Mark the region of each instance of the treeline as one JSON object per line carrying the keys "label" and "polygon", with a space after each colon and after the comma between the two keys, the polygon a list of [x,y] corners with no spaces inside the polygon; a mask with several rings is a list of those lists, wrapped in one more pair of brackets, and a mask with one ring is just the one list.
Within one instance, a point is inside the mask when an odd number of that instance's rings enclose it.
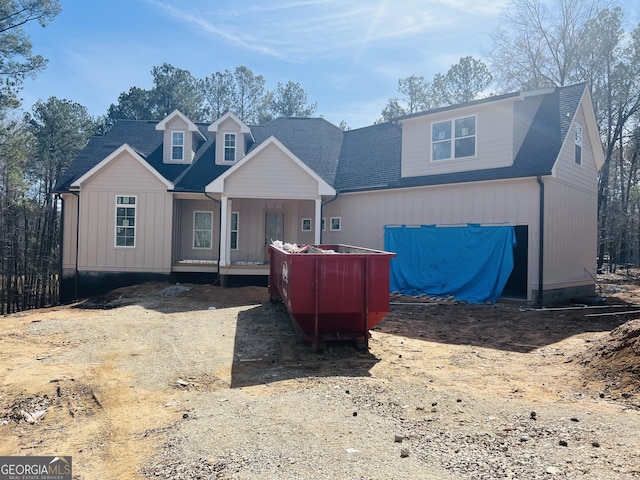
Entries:
{"label": "treeline", "polygon": [[[84,107],[72,101],[53,98],[39,102],[26,114],[18,113],[20,89],[23,79],[44,69],[47,61],[31,53],[31,45],[21,26],[33,21],[45,26],[56,17],[61,8],[58,0],[31,0],[27,2],[8,2],[0,15],[0,77],[0,314],[57,303],[59,294],[60,232],[60,206],[55,194],[56,183],[91,135],[105,131],[111,121],[119,118],[160,120],[177,108],[194,121],[212,122],[229,109],[247,124],[259,124],[281,116],[316,116],[317,104],[308,102],[305,90],[296,82],[278,83],[274,90],[265,89],[265,79],[245,66],[219,71],[199,80],[186,71],[165,63],[152,69],[153,86],[150,90],[133,87],[119,96],[102,118],[92,118]],[[381,111],[380,123],[408,114],[496,94],[588,82],[606,158],[598,182],[599,264],[640,263],[640,81],[640,26],[627,26],[621,9],[599,0],[560,0],[551,3],[540,0],[513,0],[501,15],[500,29],[492,36],[492,47],[485,55],[486,63],[467,55],[445,72],[429,79],[415,74],[398,80],[398,95],[390,99]],[[342,121],[341,128],[350,128]]]}

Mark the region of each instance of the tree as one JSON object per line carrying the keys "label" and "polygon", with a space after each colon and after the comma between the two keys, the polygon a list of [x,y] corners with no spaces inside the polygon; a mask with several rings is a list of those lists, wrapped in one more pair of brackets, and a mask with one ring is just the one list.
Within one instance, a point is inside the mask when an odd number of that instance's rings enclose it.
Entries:
{"label": "tree", "polygon": [[493,78],[487,66],[481,61],[476,59],[471,56],[467,56],[460,59],[460,61],[449,69],[444,80],[444,85],[453,103],[460,103],[472,101],[477,98],[478,94],[487,89],[493,83]]}
{"label": "tree", "polygon": [[234,91],[233,96],[232,109],[240,120],[248,124],[257,124],[263,116],[266,106],[264,101],[265,91],[264,87],[265,81],[262,75],[254,75],[252,71],[243,65],[235,69],[234,74]]}
{"label": "tree", "polygon": [[17,95],[25,77],[34,75],[45,67],[46,61],[42,56],[33,54],[32,45],[22,27],[31,22],[37,22],[43,27],[53,20],[60,10],[59,0],[0,0],[0,111],[19,106]]}
{"label": "tree", "polygon": [[297,82],[289,81],[284,85],[278,81],[274,94],[269,103],[269,112],[273,118],[282,117],[311,117],[315,112],[317,108],[317,103],[307,104],[307,96],[303,88]]}
{"label": "tree", "polygon": [[157,67],[153,67],[152,72],[154,86],[149,93],[152,109],[153,118],[158,120],[164,118],[178,108],[186,116],[194,121],[202,121],[207,117],[203,107],[204,97],[201,83],[193,77],[189,71],[174,67],[167,63]]}
{"label": "tree", "polygon": [[398,81],[398,91],[402,96],[398,98],[390,98],[382,112],[382,119],[375,123],[382,121],[389,121],[400,116],[411,114],[453,104],[466,102],[476,99],[481,92],[491,85],[492,77],[486,65],[481,61],[470,56],[460,58],[458,63],[451,66],[445,75],[437,73],[430,83],[421,76],[412,75]]}
{"label": "tree", "polygon": [[28,238],[32,248],[29,254],[29,261],[25,273],[25,283],[28,287],[28,302],[30,306],[40,307],[52,302],[52,294],[58,290],[57,281],[54,277],[58,267],[60,215],[53,194],[54,188],[71,162],[84,147],[89,137],[96,132],[96,124],[83,106],[74,102],[51,97],[46,102],[38,101],[24,118],[34,141],[34,151],[26,165],[25,177],[29,180],[32,223]]}
{"label": "tree", "polygon": [[207,115],[207,110],[204,106],[204,95],[202,82],[193,77],[189,71],[174,67],[167,63],[153,67],[151,72],[153,77],[154,86],[149,91],[134,86],[127,92],[120,94],[118,98],[118,103],[110,105],[108,112],[108,117],[113,120],[122,119],[161,120],[177,109],[194,121],[204,121]]}
{"label": "tree", "polygon": [[581,60],[579,53],[588,45],[585,25],[596,15],[600,8],[601,0],[561,0],[551,3],[540,0],[514,0],[502,15],[501,25],[492,36],[493,47],[489,55],[494,73],[501,88],[506,91],[513,91],[521,88],[534,89],[556,86],[562,86],[583,80],[578,74]]}
{"label": "tree", "polygon": [[210,76],[205,78],[202,84],[204,92],[204,98],[209,107],[210,119],[214,120],[221,117],[223,114],[232,109],[234,97],[234,79],[233,74],[228,70],[221,72],[216,72]]}
{"label": "tree", "polygon": [[108,110],[107,117],[113,120],[120,119],[153,119],[152,106],[150,98],[150,91],[137,87],[132,87],[128,92],[124,92],[119,95],[117,104],[111,104]]}

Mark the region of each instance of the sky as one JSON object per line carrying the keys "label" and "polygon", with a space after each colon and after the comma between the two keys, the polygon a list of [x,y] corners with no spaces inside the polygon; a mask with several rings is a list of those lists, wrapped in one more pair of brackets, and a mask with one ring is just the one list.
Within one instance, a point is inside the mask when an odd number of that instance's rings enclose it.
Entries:
{"label": "sky", "polygon": [[[21,96],[26,111],[37,101],[55,97],[74,101],[86,107],[92,116],[106,115],[109,105],[117,103],[118,96],[132,87],[149,89],[153,86],[152,67],[168,63],[174,67],[187,70],[196,78],[205,78],[216,72],[246,66],[255,74],[264,76],[266,89],[273,90],[278,83],[297,82],[306,91],[308,103],[317,102],[316,114],[337,125],[344,121],[352,129],[374,124],[389,99],[397,95],[398,80],[415,74],[429,80],[437,73],[444,73],[464,56],[471,55],[481,60],[491,45],[490,35],[499,26],[500,14],[510,0],[122,0],[61,0],[62,11],[46,28],[31,23],[25,29],[33,44],[33,52],[48,59],[47,67],[34,78],[25,80]],[[623,12],[636,20],[640,0],[624,0]]]}

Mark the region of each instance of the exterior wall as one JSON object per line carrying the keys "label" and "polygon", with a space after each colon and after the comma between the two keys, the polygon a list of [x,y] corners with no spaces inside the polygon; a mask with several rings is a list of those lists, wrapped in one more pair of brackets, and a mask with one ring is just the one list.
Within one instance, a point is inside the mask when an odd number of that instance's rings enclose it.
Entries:
{"label": "exterior wall", "polygon": [[77,219],[78,199],[75,195],[69,194],[62,194],[63,204],[63,226],[62,224],[63,232],[61,249],[63,276],[68,276],[64,273],[70,270],[72,276],[75,272],[75,267],[77,243]]}
{"label": "exterior wall", "polygon": [[545,289],[554,289],[593,284],[596,273],[597,241],[597,194],[553,179],[547,179],[545,183],[545,244],[544,273]]}
{"label": "exterior wall", "polygon": [[[504,101],[453,110],[448,110],[432,114],[407,119],[402,122],[402,155],[401,176],[407,177],[438,174],[510,166],[513,162],[514,99],[509,99]],[[476,155],[472,157],[431,162],[431,143],[432,123],[464,117],[476,114]]]}
{"label": "exterior wall", "polygon": [[[163,158],[165,163],[192,163],[195,153],[193,138],[193,132],[188,131],[188,126],[186,122],[180,118],[176,116],[168,122],[165,127],[163,139]],[[172,140],[171,135],[173,131],[184,131],[184,162],[171,162],[171,156]]]}
{"label": "exterior wall", "polygon": [[[231,262],[244,262],[259,263],[267,261],[266,247],[270,240],[281,240],[285,242],[301,244],[312,243],[314,238],[313,226],[315,205],[313,201],[248,199],[236,198],[231,200],[230,212],[238,212],[239,216],[238,243],[238,250],[231,250]],[[266,239],[265,217],[267,212],[284,212],[284,238],[276,239]],[[301,218],[312,218],[312,232],[301,232]]]}
{"label": "exterior wall", "polygon": [[[324,206],[322,214],[326,222],[326,231],[322,232],[322,243],[343,243],[377,249],[384,249],[384,225],[410,225],[433,224],[448,226],[475,223],[489,225],[528,225],[528,290],[527,297],[530,301],[538,287],[539,213],[539,189],[535,179],[504,181],[416,188],[340,195],[337,200]],[[330,218],[334,216],[341,217],[341,232],[330,232]]]}
{"label": "exterior wall", "polygon": [[312,199],[317,198],[318,190],[318,183],[275,145],[270,145],[261,152],[259,156],[250,160],[225,180],[225,194],[230,197]]}
{"label": "exterior wall", "polygon": [[[174,224],[175,241],[174,254],[174,261],[187,260],[200,260],[217,261],[219,257],[220,213],[220,207],[218,203],[208,199],[202,200],[180,200],[176,201]],[[209,249],[193,249],[194,223],[194,211],[201,211],[212,212],[212,247]]]}
{"label": "exterior wall", "polygon": [[[171,267],[172,197],[164,185],[136,160],[123,153],[82,185],[80,193],[80,247],[78,257],[78,271],[107,271],[168,273]],[[136,208],[136,246],[132,248],[115,247],[115,223],[116,195],[129,195],[137,197]]]}
{"label": "exterior wall", "polygon": [[[594,153],[591,148],[591,141],[586,126],[586,122],[583,108],[579,107],[575,120],[568,132],[557,162],[554,168],[554,175],[558,181],[574,186],[585,191],[594,193],[597,192],[597,178],[598,174],[595,162]],[[575,127],[576,123],[581,125],[583,138],[582,143],[582,161],[580,165],[575,163]]]}
{"label": "exterior wall", "polygon": [[245,155],[245,142],[244,135],[241,131],[241,126],[232,119],[228,118],[222,122],[218,127],[218,130],[216,134],[216,153],[215,151],[216,164],[230,164],[230,162],[224,162],[224,133],[236,133],[236,162],[240,161]]}

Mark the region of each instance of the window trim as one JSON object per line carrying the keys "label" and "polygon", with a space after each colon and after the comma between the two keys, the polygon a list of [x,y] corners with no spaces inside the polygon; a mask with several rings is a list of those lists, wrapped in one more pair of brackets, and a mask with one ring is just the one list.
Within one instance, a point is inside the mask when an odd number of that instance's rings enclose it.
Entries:
{"label": "window trim", "polygon": [[[301,231],[305,232],[309,232],[312,231],[312,219],[310,218],[302,218],[301,221]],[[308,225],[308,228],[305,228],[305,223],[309,224]]]}
{"label": "window trim", "polygon": [[576,165],[581,166],[582,164],[582,160],[583,130],[582,125],[576,123],[574,130],[574,161]]}
{"label": "window trim", "polygon": [[[330,231],[341,231],[341,217],[330,217]],[[334,220],[337,220],[337,228],[334,228]]]}
{"label": "window trim", "polygon": [[[432,121],[430,125],[430,161],[434,163],[456,160],[464,160],[476,157],[477,155],[477,151],[478,123],[477,114],[455,117],[447,119]],[[458,157],[455,156],[455,142],[459,139],[465,139],[468,138],[474,138],[474,151],[473,155],[470,155]],[[456,137],[456,121],[467,119],[472,117],[474,120],[474,134],[464,136]],[[434,140],[433,129],[435,124],[441,124],[444,123],[449,123],[450,127],[451,135],[448,139]],[[434,144],[446,142],[447,140],[450,144],[449,157],[434,159]]]}
{"label": "window trim", "polygon": [[[170,162],[185,162],[185,149],[186,137],[185,132],[180,130],[171,131],[170,136],[171,134]],[[174,148],[181,148],[181,157],[174,157]],[[177,133],[181,135],[181,144],[177,144],[174,137]]]}
{"label": "window trim", "polygon": [[[209,211],[195,210],[193,213],[193,227],[192,232],[193,236],[192,243],[192,248],[195,250],[212,250],[213,246],[213,211]],[[204,229],[196,229],[196,214],[209,214],[211,220],[210,223],[210,227],[208,230]],[[209,247],[196,246],[196,231],[209,232]]]}
{"label": "window trim", "polygon": [[[228,132],[223,134],[223,162],[232,163],[236,162],[237,156],[237,134],[234,132]],[[233,147],[227,145],[227,137],[233,138]],[[233,159],[231,160],[227,159],[227,151],[233,151]]]}
{"label": "window trim", "polygon": [[[230,250],[234,250],[235,251],[239,249],[239,212],[235,211],[234,213],[232,210],[229,225],[229,246]],[[236,227],[237,228],[233,229],[233,222],[234,224],[233,218],[235,216],[236,220],[235,221]],[[233,244],[234,240],[234,232],[235,234],[235,248]]]}
{"label": "window trim", "polygon": [[[137,221],[138,217],[137,213],[138,199],[137,195],[116,195],[115,198],[114,225],[114,248],[135,249],[137,245]],[[133,226],[126,225],[118,226],[118,211],[119,205],[124,206],[119,208],[133,208],[134,210],[133,216],[134,224]],[[118,228],[133,229],[133,245],[118,245]],[[117,203],[120,198],[134,198],[134,203]],[[120,238],[126,238],[125,236]]]}

